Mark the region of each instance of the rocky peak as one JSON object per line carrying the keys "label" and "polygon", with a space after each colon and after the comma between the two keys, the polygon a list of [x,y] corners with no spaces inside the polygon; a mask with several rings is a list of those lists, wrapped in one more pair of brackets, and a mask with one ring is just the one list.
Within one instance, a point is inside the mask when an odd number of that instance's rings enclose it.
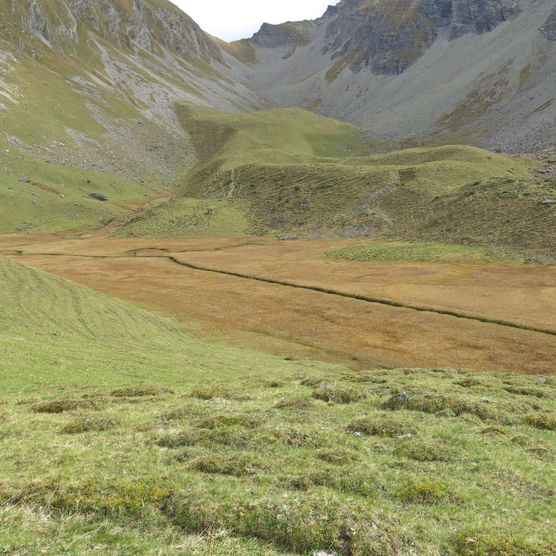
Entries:
{"label": "rocky peak", "polygon": [[251,41],[255,46],[263,48],[274,48],[298,46],[309,43],[317,26],[316,22],[308,21],[300,22],[287,22],[282,24],[274,25],[268,23],[264,23],[259,31],[252,37]]}
{"label": "rocky peak", "polygon": [[344,58],[355,71],[365,66],[370,67],[374,74],[399,74],[418,59],[432,44],[443,30],[452,40],[468,33],[485,33],[517,14],[519,9],[517,0],[342,0],[336,7],[328,9],[327,14],[335,17],[328,25],[326,31],[327,43],[324,51],[332,53],[333,58]]}
{"label": "rocky peak", "polygon": [[[205,34],[195,22],[170,2],[166,0],[59,0],[31,0],[27,2],[20,0],[0,0],[0,20],[4,19],[8,35],[17,40],[20,46],[29,42],[33,37],[58,48],[71,43],[78,43],[82,37],[92,34],[116,44],[120,48],[132,49],[143,48],[155,54],[163,47],[184,58],[193,56],[220,59],[221,51],[209,36]],[[80,30],[85,31],[85,35],[80,34]]]}

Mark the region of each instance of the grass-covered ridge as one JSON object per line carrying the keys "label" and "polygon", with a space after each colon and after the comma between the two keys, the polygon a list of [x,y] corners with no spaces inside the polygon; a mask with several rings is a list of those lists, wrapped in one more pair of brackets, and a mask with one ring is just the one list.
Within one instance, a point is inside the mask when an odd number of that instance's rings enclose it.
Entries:
{"label": "grass-covered ridge", "polygon": [[181,195],[241,202],[247,208],[252,232],[306,237],[323,236],[376,236],[413,241],[418,240],[487,247],[496,246],[528,256],[546,257],[554,239],[555,212],[542,204],[543,199],[554,197],[554,182],[534,178],[530,172],[532,161],[489,152],[474,147],[453,145],[411,148],[376,154],[357,154],[369,149],[357,128],[298,109],[283,109],[255,112],[238,116],[181,104],[178,111],[182,124],[192,138],[199,161],[182,180]]}
{"label": "grass-covered ridge", "polygon": [[552,378],[506,374],[478,374],[461,370],[389,370],[356,372],[321,363],[297,361],[206,343],[187,336],[173,322],[9,261],[0,260],[0,371],[3,386],[0,405],[0,549],[8,553],[48,553],[172,554],[180,551],[198,555],[309,554],[319,549],[343,555],[461,554],[468,555],[548,556],[554,552],[553,523],[556,389]]}

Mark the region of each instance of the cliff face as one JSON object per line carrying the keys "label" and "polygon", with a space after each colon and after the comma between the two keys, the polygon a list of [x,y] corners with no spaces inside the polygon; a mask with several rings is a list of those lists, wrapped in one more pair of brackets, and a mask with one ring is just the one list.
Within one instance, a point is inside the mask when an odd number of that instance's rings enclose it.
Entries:
{"label": "cliff face", "polygon": [[336,18],[327,25],[326,34],[327,41],[326,50],[333,52],[333,57],[352,56],[351,68],[357,70],[364,66],[370,68],[375,74],[399,74],[417,60],[433,43],[441,33],[453,39],[468,33],[484,33],[490,31],[503,22],[515,16],[518,11],[517,0],[417,0],[399,0],[395,2],[388,0],[342,0],[335,10]]}
{"label": "cliff face", "polygon": [[18,0],[0,0],[0,13],[4,22],[2,31],[16,40],[20,46],[28,46],[33,37],[51,46],[70,48],[72,44],[76,46],[90,38],[91,33],[123,48],[131,50],[142,48],[154,54],[158,54],[161,46],[181,57],[188,58],[194,56],[222,60],[221,51],[193,20],[171,3],[166,1],[132,0],[131,2],[123,0],[32,0],[25,2]]}
{"label": "cliff face", "polygon": [[443,34],[453,40],[468,33],[480,34],[491,31],[501,23],[516,16],[519,12],[518,0],[342,0],[339,4],[330,7],[322,18],[313,23],[308,21],[275,25],[264,24],[251,40],[255,46],[263,48],[278,48],[288,46],[309,44],[319,26],[324,26],[326,38],[322,53],[329,53],[333,59],[344,58],[351,69],[357,72],[364,67],[376,74],[400,74],[426,52],[438,37]]}
{"label": "cliff face", "polygon": [[556,41],[556,6],[545,23],[541,28],[541,31],[545,38],[550,41]]}
{"label": "cliff face", "polygon": [[308,44],[312,37],[317,26],[315,22],[309,21],[301,22],[287,22],[282,24],[274,25],[264,23],[259,31],[252,37],[251,42],[258,47],[269,48],[277,48],[285,46],[296,46]]}

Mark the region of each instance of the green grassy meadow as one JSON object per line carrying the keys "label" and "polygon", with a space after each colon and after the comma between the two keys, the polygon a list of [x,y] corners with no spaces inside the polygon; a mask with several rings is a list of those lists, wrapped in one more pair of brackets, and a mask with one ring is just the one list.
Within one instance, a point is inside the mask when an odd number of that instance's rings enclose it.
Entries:
{"label": "green grassy meadow", "polygon": [[550,262],[551,245],[554,241],[555,213],[540,203],[555,194],[553,181],[535,178],[531,172],[534,162],[524,157],[512,157],[465,145],[425,146],[376,153],[357,128],[298,109],[283,109],[255,112],[239,116],[187,105],[178,105],[178,114],[196,149],[198,161],[178,182],[178,195],[197,198],[241,201],[254,233],[277,235],[287,234],[302,237],[355,237],[376,236],[391,240],[437,242],[479,247],[495,247],[538,262]]}
{"label": "green grassy meadow", "polygon": [[[554,469],[556,413],[556,388],[552,378],[443,369],[355,371],[324,363],[287,359],[198,340],[187,335],[175,322],[1,258],[0,267],[0,369],[3,385],[0,404],[0,550],[7,554],[140,554],[253,555],[308,554],[321,549],[343,555],[462,555],[547,556],[554,553]],[[399,392],[407,392],[407,399],[391,400]]]}
{"label": "green grassy meadow", "polygon": [[326,255],[332,259],[363,262],[429,262],[464,263],[476,262],[481,263],[505,261],[503,253],[492,249],[428,242],[421,243],[417,242],[388,242],[363,245],[356,245],[327,251]]}

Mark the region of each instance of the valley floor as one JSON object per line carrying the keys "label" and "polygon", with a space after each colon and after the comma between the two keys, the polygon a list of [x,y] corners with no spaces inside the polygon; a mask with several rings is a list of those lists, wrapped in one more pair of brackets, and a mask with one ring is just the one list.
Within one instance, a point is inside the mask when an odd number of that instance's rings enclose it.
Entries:
{"label": "valley floor", "polygon": [[556,269],[485,258],[474,251],[453,254],[447,259],[438,256],[438,247],[425,243],[417,255],[403,251],[401,257],[392,257],[392,249],[371,261],[350,260],[353,248],[359,252],[370,244],[366,241],[279,241],[255,237],[177,240],[153,240],[106,237],[99,233],[71,239],[48,235],[16,235],[0,237],[0,253],[26,264],[180,319],[195,333],[286,356],[307,357],[341,363],[354,368],[443,367],[553,374],[556,349]]}

